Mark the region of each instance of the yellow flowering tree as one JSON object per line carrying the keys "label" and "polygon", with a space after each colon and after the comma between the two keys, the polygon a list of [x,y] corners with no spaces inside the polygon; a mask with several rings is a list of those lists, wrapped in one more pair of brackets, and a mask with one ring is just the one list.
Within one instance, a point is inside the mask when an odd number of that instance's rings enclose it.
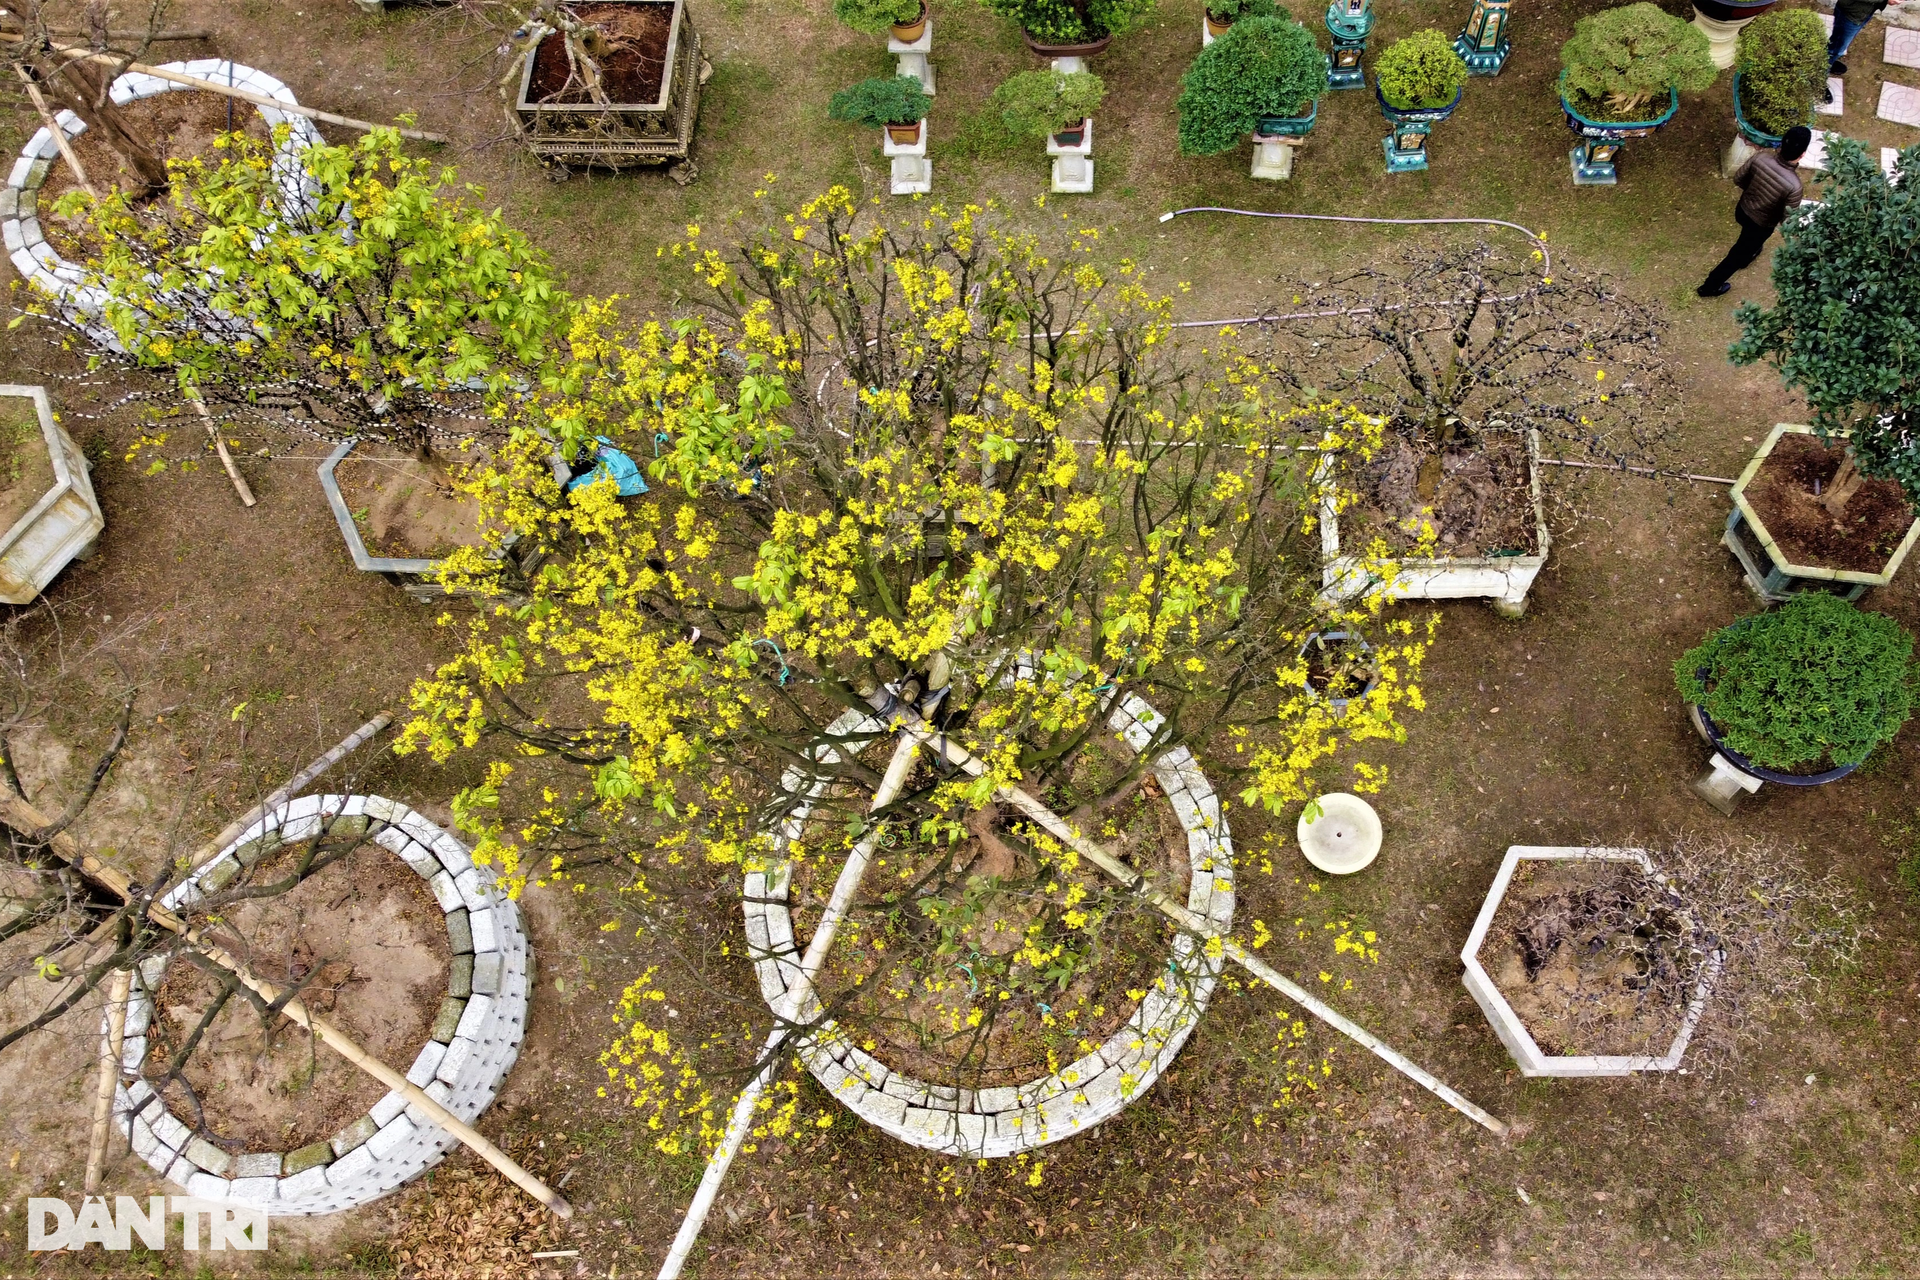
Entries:
{"label": "yellow flowering tree", "polygon": [[[1279,814],[1316,793],[1315,777],[1358,742],[1400,738],[1399,712],[1418,705],[1424,630],[1320,598],[1317,461],[1325,451],[1374,448],[1381,423],[1340,403],[1304,401],[1274,384],[1228,332],[1189,350],[1134,263],[1105,261],[1091,230],[1050,241],[1006,227],[992,208],[931,206],[916,221],[888,222],[835,189],[779,219],[717,240],[696,228],[666,253],[688,267],[704,306],[670,323],[626,324],[611,301],[580,307],[561,355],[522,406],[513,438],[471,482],[498,534],[528,541],[545,561],[524,594],[460,620],[462,651],[416,689],[405,744],[440,758],[483,752],[489,773],[456,803],[462,822],[511,881],[577,878],[613,888],[623,918],[645,933],[685,920],[695,874],[777,872],[805,937],[850,846],[876,838],[877,860],[817,984],[824,1013],[866,1046],[967,1086],[1071,1058],[1166,976],[1169,927],[1067,846],[993,798],[1014,783],[1163,883],[1179,883],[1188,844],[1155,790],[1151,761],[1190,746],[1223,794]],[[670,1149],[714,1123],[714,1065],[671,1039],[652,974],[629,995],[608,1072],[633,1090]],[[619,499],[610,480],[561,493],[551,467],[552,440],[603,436],[649,467],[660,487],[640,501]],[[978,778],[920,759],[893,800],[869,812],[891,746],[873,716],[924,720],[986,765]],[[1369,637],[1371,687],[1342,702],[1310,690],[1302,643],[1328,627]],[[1160,713],[1144,750],[1121,744],[1108,714],[1135,695]],[[482,595],[501,587],[477,550],[448,561],[447,585]],[[738,1061],[739,1025],[712,1034]],[[1353,757],[1363,790],[1381,776]]]}

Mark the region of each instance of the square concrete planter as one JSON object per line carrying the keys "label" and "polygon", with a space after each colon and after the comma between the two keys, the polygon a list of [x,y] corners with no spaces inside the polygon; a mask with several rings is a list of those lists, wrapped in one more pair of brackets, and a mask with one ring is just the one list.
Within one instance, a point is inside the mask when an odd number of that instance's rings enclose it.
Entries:
{"label": "square concrete planter", "polygon": [[1915,521],[1880,571],[1872,573],[1795,564],[1780,550],[1745,496],[1745,492],[1783,436],[1790,434],[1813,434],[1811,426],[1782,423],[1776,425],[1737,480],[1732,492],[1735,508],[1729,517],[1723,541],[1742,567],[1750,587],[1767,602],[1784,602],[1794,593],[1805,590],[1828,590],[1855,601],[1870,588],[1888,584],[1920,536],[1920,520]]}
{"label": "square concrete planter", "polygon": [[1658,876],[1645,850],[1592,847],[1511,846],[1507,852],[1462,953],[1463,981],[1524,1076],[1560,1077],[1622,1076],[1640,1072],[1664,1072],[1677,1070],[1720,972],[1720,958],[1709,959],[1673,1044],[1664,1055],[1550,1055],[1541,1049],[1481,963],[1478,954],[1521,861],[1609,860],[1637,863],[1650,878]]}
{"label": "square concrete planter", "polygon": [[[1515,619],[1525,613],[1528,590],[1546,562],[1551,543],[1542,505],[1539,463],[1540,444],[1537,432],[1527,433],[1529,499],[1537,543],[1535,554],[1473,557],[1411,557],[1400,561],[1400,576],[1388,592],[1391,599],[1440,599],[1485,598],[1501,615]],[[1331,492],[1322,497],[1320,526],[1324,561],[1323,578],[1324,594],[1337,600],[1381,590],[1381,582],[1364,571],[1355,556],[1342,556],[1338,518]]]}
{"label": "square concrete planter", "polygon": [[54,419],[45,389],[37,385],[0,384],[0,395],[30,400],[40,427],[39,445],[48,452],[52,466],[52,483],[39,500],[0,537],[0,601],[21,605],[32,601],[69,562],[87,556],[104,527],[104,519],[90,483],[87,462],[69,434]]}
{"label": "square concrete planter", "polygon": [[536,59],[542,46],[560,37],[552,34],[529,50],[522,66],[515,110],[526,131],[532,152],[544,161],[559,165],[618,169],[638,166],[685,165],[684,176],[692,179],[691,154],[702,85],[708,73],[703,64],[700,41],[682,0],[623,0],[627,3],[671,9],[661,88],[656,100],[645,103],[552,103],[535,100],[532,84]]}

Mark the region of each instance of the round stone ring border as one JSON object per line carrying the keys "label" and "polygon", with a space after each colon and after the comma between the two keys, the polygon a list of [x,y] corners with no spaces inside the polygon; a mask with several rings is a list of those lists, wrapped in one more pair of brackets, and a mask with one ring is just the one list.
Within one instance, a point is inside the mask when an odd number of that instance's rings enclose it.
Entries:
{"label": "round stone ring border", "polygon": [[[1168,969],[1193,976],[1183,984],[1162,973],[1130,1018],[1097,1049],[1054,1073],[1024,1085],[974,1091],[932,1084],[895,1072],[856,1045],[829,1019],[801,1045],[800,1055],[819,1082],[858,1116],[907,1143],[947,1154],[975,1157],[1003,1157],[1067,1138],[1113,1116],[1157,1079],[1183,1046],[1209,1001],[1225,962],[1207,957],[1192,935],[1181,933],[1173,941]],[[1223,933],[1231,930],[1234,902],[1231,836],[1214,791],[1186,747],[1161,754],[1152,770],[1187,835],[1192,875],[1187,907]],[[749,949],[765,999],[775,1008],[783,1007],[799,964],[788,899],[792,866],[783,856],[790,841],[797,838],[813,804],[805,799],[774,835],[774,861],[765,872],[745,875],[743,905]],[[1148,745],[1161,718],[1144,700],[1129,695],[1109,717],[1109,725],[1137,753]],[[855,738],[843,751],[858,752],[861,734],[878,737],[884,727],[857,710],[841,717],[828,729],[828,737]],[[795,769],[782,782],[789,793],[802,790],[806,777]],[[801,1016],[819,1016],[817,1004]]]}
{"label": "round stone ring border", "polygon": [[[223,889],[240,871],[283,844],[314,838],[324,829],[347,836],[364,835],[399,857],[428,883],[446,919],[452,961],[449,988],[428,1039],[405,1076],[463,1120],[471,1122],[491,1103],[518,1055],[526,1024],[530,952],[515,903],[495,890],[491,872],[475,866],[461,841],[400,802],[374,796],[320,795],[297,798],[276,809],[164,898],[163,905],[176,908]],[[142,964],[128,1004],[121,1080],[113,1103],[118,1126],[140,1158],[192,1196],[241,1204],[278,1216],[336,1212],[378,1199],[432,1167],[459,1143],[393,1092],[329,1139],[295,1151],[232,1155],[186,1129],[141,1077],[155,992],[163,980],[169,957],[155,955]]]}
{"label": "round stone ring border", "polygon": [[[39,192],[54,163],[60,159],[59,145],[44,125],[26,143],[0,193],[0,237],[20,277],[42,293],[63,303],[76,318],[97,319],[104,311],[107,298],[102,288],[86,285],[84,267],[63,260],[47,242],[39,218]],[[303,171],[303,152],[323,140],[310,118],[238,101],[235,107],[257,111],[270,128],[286,123],[291,130],[275,159],[276,179],[282,191],[283,208],[294,209],[311,206],[313,182]],[[221,58],[168,63],[158,69],[220,83],[295,105],[297,101],[288,86],[269,74]],[[174,91],[190,91],[190,87],[140,72],[127,72],[114,80],[108,95],[118,106]],[[70,140],[86,130],[86,123],[64,108],[54,118]]]}

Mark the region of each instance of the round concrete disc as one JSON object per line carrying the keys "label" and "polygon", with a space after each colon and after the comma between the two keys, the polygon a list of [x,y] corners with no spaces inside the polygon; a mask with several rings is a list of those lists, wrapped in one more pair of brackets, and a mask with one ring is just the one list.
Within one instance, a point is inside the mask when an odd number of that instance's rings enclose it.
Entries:
{"label": "round concrete disc", "polygon": [[1368,803],[1349,793],[1329,793],[1317,798],[1321,816],[1310,824],[1304,811],[1297,825],[1297,837],[1308,862],[1328,874],[1345,875],[1357,872],[1373,862],[1382,846],[1382,827],[1378,815]]}

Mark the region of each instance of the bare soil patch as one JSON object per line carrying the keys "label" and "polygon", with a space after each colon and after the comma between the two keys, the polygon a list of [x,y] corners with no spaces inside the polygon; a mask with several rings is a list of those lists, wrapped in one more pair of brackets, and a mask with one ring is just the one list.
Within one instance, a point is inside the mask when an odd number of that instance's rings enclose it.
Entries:
{"label": "bare soil patch", "polygon": [[1483,945],[1481,961],[1544,1052],[1561,1055],[1664,1054],[1677,1036],[1686,1012],[1686,994],[1697,977],[1698,962],[1685,949],[1694,925],[1682,907],[1632,863],[1613,861],[1520,862]]}
{"label": "bare soil patch", "polygon": [[1781,437],[1744,493],[1780,550],[1792,563],[1864,572],[1881,571],[1916,517],[1900,485],[1892,480],[1868,478],[1847,502],[1840,520],[1830,516],[1817,491],[1833,479],[1841,463],[1844,450],[1827,447],[1813,435],[1788,432]]}
{"label": "bare soil patch", "polygon": [[54,475],[52,461],[45,444],[35,408],[31,401],[8,397],[0,400],[0,534],[9,529],[29,511],[52,486]]}
{"label": "bare soil patch", "polygon": [[[426,884],[395,855],[367,843],[281,897],[244,900],[227,913],[225,928],[242,940],[254,971],[282,984],[304,983],[303,1001],[338,1024],[374,1055],[404,1071],[426,1039],[447,989],[450,956],[443,915]],[[169,1110],[191,1128],[203,1127],[229,1152],[291,1150],[329,1137],[377,1103],[385,1087],[283,1019],[267,1030],[254,1007],[239,998],[229,1000],[207,1026],[184,1071],[188,1089],[174,1081],[162,1093]],[[184,959],[173,960],[156,994],[148,1077],[159,1075],[185,1044],[221,989],[215,977]],[[294,852],[287,849],[256,866],[253,884],[270,883],[293,871]]]}
{"label": "bare soil patch", "polygon": [[1390,432],[1381,451],[1354,477],[1363,501],[1345,515],[1358,537],[1343,537],[1343,544],[1360,545],[1378,534],[1397,552],[1414,549],[1426,523],[1436,532],[1433,554],[1457,557],[1536,553],[1537,537],[1531,516],[1530,490],[1525,449],[1519,438],[1501,433],[1486,433],[1472,446],[1449,446],[1436,453],[1422,449],[1404,437]]}
{"label": "bare soil patch", "polygon": [[460,547],[481,545],[483,538],[478,501],[456,489],[446,458],[424,461],[402,450],[363,441],[335,467],[335,478],[371,554],[401,558],[439,558]]}
{"label": "bare soil patch", "polygon": [[[606,96],[616,104],[649,104],[658,101],[666,75],[666,59],[673,12],[671,3],[603,4],[573,5],[576,16],[602,30],[606,51],[599,55]],[[528,98],[535,102],[584,103],[594,101],[580,75],[571,68],[564,38],[557,34],[545,38],[536,51]]]}

